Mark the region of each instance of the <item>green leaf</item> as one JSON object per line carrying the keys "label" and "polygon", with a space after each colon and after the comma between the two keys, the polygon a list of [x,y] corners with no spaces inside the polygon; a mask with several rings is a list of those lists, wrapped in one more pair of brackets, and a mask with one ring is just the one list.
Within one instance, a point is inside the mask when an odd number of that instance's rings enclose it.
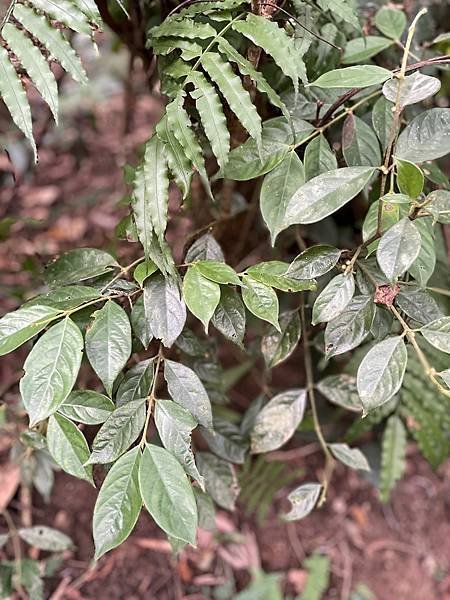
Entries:
{"label": "green leaf", "polygon": [[153,136],[146,144],[145,153],[143,161],[137,169],[133,189],[132,204],[134,216],[139,238],[144,249],[147,258],[150,258],[149,252],[153,231],[159,239],[163,239],[167,223],[167,215],[169,182],[166,157],[163,144],[157,136]]}
{"label": "green leaf", "polygon": [[244,338],[246,321],[245,308],[240,296],[236,291],[225,286],[221,290],[221,295],[219,303],[211,319],[212,325],[221,332],[224,337],[240,346],[241,346]]}
{"label": "green leaf", "polygon": [[81,285],[71,285],[60,288],[58,288],[47,293],[37,296],[26,302],[25,306],[47,306],[61,311],[74,309],[97,298],[101,300],[101,295],[98,290]]}
{"label": "green leaf", "polygon": [[244,88],[240,79],[234,72],[230,64],[224,60],[216,53],[208,52],[202,55],[201,63],[211,78],[217,85],[230,107],[251,137],[255,139],[259,146],[261,143],[261,120],[258,114],[249,94]]}
{"label": "green leaf", "polygon": [[67,0],[59,0],[56,2],[52,0],[31,0],[31,4],[38,10],[46,12],[51,18],[63,24],[67,27],[75,31],[89,35],[91,34],[91,29],[83,12],[76,5],[76,4]]}
{"label": "green leaf", "polygon": [[242,297],[245,305],[249,311],[257,317],[270,323],[278,330],[280,330],[278,322],[279,305],[276,293],[272,288],[255,280],[251,276],[244,275],[242,278],[243,287],[242,288]]}
{"label": "green leaf", "polygon": [[65,253],[59,258],[47,265],[44,275],[45,280],[48,285],[53,288],[83,281],[101,275],[110,271],[112,267],[119,267],[118,263],[109,253],[99,250],[91,248],[79,248]]}
{"label": "green leaf", "polygon": [[150,39],[164,37],[176,37],[192,39],[196,38],[201,39],[206,39],[216,37],[216,31],[210,24],[199,22],[193,19],[189,19],[168,18],[160,25],[152,28],[149,32]]}
{"label": "green leaf", "polygon": [[0,95],[8,109],[14,122],[30,142],[34,152],[36,162],[37,158],[37,151],[33,135],[31,112],[26,94],[19,77],[10,61],[8,53],[4,47],[0,47]]}
{"label": "green leaf", "polygon": [[393,44],[392,40],[377,36],[369,36],[371,35],[353,39],[348,42],[345,47],[345,51],[342,60],[342,64],[352,64],[366,61]]}
{"label": "green leaf", "polygon": [[31,306],[25,306],[13,312],[7,314],[0,319],[0,356],[8,353],[14,350],[43,330],[49,323],[59,317],[61,313],[58,309],[47,306],[35,305]]}
{"label": "green leaf", "polygon": [[186,473],[199,483],[200,487],[204,490],[204,480],[198,471],[191,447],[191,432],[197,426],[197,422],[192,416],[189,411],[170,400],[162,400],[158,399],[155,408],[155,424],[163,445],[168,451],[172,453],[184,469]]}
{"label": "green leaf", "polygon": [[421,113],[413,119],[401,133],[398,139],[395,149],[395,154],[398,158],[416,163],[421,163],[428,160],[433,160],[443,156],[450,152],[450,136],[448,136],[448,130],[450,126],[450,108],[434,108]]}
{"label": "green leaf", "polygon": [[208,493],[218,505],[227,510],[234,511],[236,500],[239,494],[240,489],[233,466],[227,461],[210,453],[204,452],[198,452],[196,456],[198,467],[205,480],[205,486]]}
{"label": "green leaf", "polygon": [[242,434],[240,428],[227,420],[219,419],[214,419],[214,430],[211,432],[201,427],[201,432],[211,451],[218,456],[234,464],[244,464],[249,444]]}
{"label": "green leaf", "polygon": [[99,559],[105,553],[123,543],[133,530],[138,518],[142,504],[138,477],[141,458],[140,449],[136,447],[129,451],[117,460],[108,472],[98,495],[94,509],[93,520],[93,534],[95,546],[95,558]]}
{"label": "green leaf", "polygon": [[206,428],[212,428],[212,416],[210,400],[203,385],[195,372],[188,367],[179,363],[166,359],[164,362],[164,376],[167,382],[169,393],[173,400],[191,413],[198,423],[202,425]]}
{"label": "green leaf", "polygon": [[241,285],[241,282],[234,269],[228,265],[220,261],[207,260],[205,261],[199,261],[195,263],[195,266],[201,274],[204,277],[213,282],[221,284]]}
{"label": "green leaf", "polygon": [[404,217],[384,233],[380,240],[377,250],[377,260],[381,269],[388,279],[393,282],[400,276],[404,274],[414,262],[419,254],[421,246],[421,236],[416,226],[408,217]]}
{"label": "green leaf", "polygon": [[151,328],[151,315],[147,311],[148,306],[144,303],[144,295],[141,295],[131,309],[130,319],[132,328],[134,334],[140,341],[145,349],[147,349],[154,337]]}
{"label": "green leaf", "polygon": [[406,106],[420,102],[425,99],[436,94],[440,90],[441,84],[440,80],[434,77],[424,75],[417,71],[411,75],[407,75],[402,81],[400,89],[400,94],[398,97],[398,91],[400,83],[400,79],[393,79],[384,83],[382,91],[385,97],[392,102],[396,103],[398,98],[399,106],[402,108]]}
{"label": "green leaf", "polygon": [[313,510],[317,503],[322,487],[320,484],[314,483],[308,483],[300,486],[291,492],[288,496],[288,500],[291,502],[292,506],[291,510],[287,513],[283,515],[284,519],[289,521],[301,519],[305,517]]}
{"label": "green leaf", "polygon": [[223,262],[225,261],[223,253],[220,246],[215,239],[209,232],[196,240],[190,247],[186,254],[185,261],[187,263],[193,263],[197,261],[208,261],[206,260]]}
{"label": "green leaf", "polygon": [[347,466],[353,469],[371,471],[368,461],[362,452],[356,448],[350,448],[346,443],[333,443],[328,445],[335,458]]}
{"label": "green leaf", "polygon": [[395,300],[399,308],[410,318],[421,324],[426,324],[439,318],[444,316],[438,304],[431,294],[424,289],[418,286],[402,286],[400,291]]}
{"label": "green leaf", "polygon": [[145,285],[144,290],[144,297],[145,311],[149,318],[150,328],[155,338],[160,339],[165,347],[170,347],[180,334],[184,326],[186,319],[186,309],[184,301],[180,296],[179,288],[175,282],[160,275],[152,277]]}
{"label": "green leaf", "polygon": [[110,300],[101,308],[93,314],[93,321],[86,333],[86,352],[90,363],[103,384],[109,396],[111,396],[114,382],[120,372],[126,364],[131,354],[131,326],[126,312],[116,303]]}
{"label": "green leaf", "polygon": [[445,353],[450,353],[450,317],[442,317],[423,326],[420,331],[425,338],[431,345]]}
{"label": "green leaf", "polygon": [[437,259],[436,254],[435,235],[431,217],[427,217],[416,221],[415,225],[419,232],[421,239],[421,245],[419,253],[416,259],[409,269],[409,272],[422,287],[425,287],[433,274],[435,269]]}
{"label": "green leaf", "polygon": [[360,345],[370,332],[375,312],[375,306],[371,297],[362,295],[355,297],[340,315],[328,323],[325,332],[325,351],[328,358],[350,351]]}
{"label": "green leaf", "polygon": [[221,101],[213,85],[211,85],[204,75],[199,72],[192,71],[189,76],[189,81],[194,83],[195,89],[189,93],[196,102],[196,107],[201,119],[202,125],[220,167],[224,168],[227,162],[230,149],[230,135],[228,130],[226,118],[223,112]]}
{"label": "green leaf", "polygon": [[20,382],[20,390],[23,402],[29,415],[31,427],[45,419],[55,412],[68,396],[75,383],[81,363],[83,346],[83,337],[77,326],[68,317],[49,329],[36,343],[24,363],[25,374]]}
{"label": "green leaf", "polygon": [[287,206],[284,224],[284,228],[294,224],[306,224],[318,222],[337,211],[359,193],[369,181],[375,171],[374,167],[346,167],[327,172],[312,179],[302,186],[294,193]]}
{"label": "green leaf", "polygon": [[333,278],[322,291],[316,299],[313,306],[312,317],[312,324],[316,325],[317,323],[329,321],[336,317],[343,312],[353,297],[355,290],[355,282],[352,274],[345,274],[341,273]]}
{"label": "green leaf", "polygon": [[123,454],[137,438],[143,429],[146,415],[146,403],[144,398],[133,400],[116,408],[102,426],[94,439],[92,446],[92,451],[87,464],[105,464],[113,462]]}
{"label": "green leaf", "polygon": [[107,397],[95,391],[83,390],[78,390],[70,393],[66,399],[59,407],[58,412],[67,418],[77,422],[92,425],[103,423],[110,415],[115,408],[113,402]]}
{"label": "green leaf", "polygon": [[[303,566],[307,568],[308,572],[306,583],[300,600],[321,600],[324,596],[329,586],[330,580],[330,570],[331,562],[328,556],[315,553],[303,561]],[[353,596],[348,600],[359,600]],[[364,600],[370,600],[368,597]]]}
{"label": "green leaf", "polygon": [[405,461],[406,445],[406,432],[403,424],[400,418],[393,414],[388,420],[383,436],[382,445],[380,481],[380,497],[382,502],[386,503],[395,484],[403,475],[406,465]]}
{"label": "green leaf", "polygon": [[[392,226],[399,221],[400,215],[400,206],[397,204],[392,204],[387,200],[389,195],[385,195],[383,199],[377,200],[371,204],[364,220],[362,230],[363,241],[366,242],[377,233],[379,205],[382,201],[381,216],[381,233],[385,232]],[[376,250],[379,244],[379,240],[377,238],[367,246],[368,256]]]}
{"label": "green leaf", "polygon": [[268,368],[272,368],[284,361],[293,353],[297,346],[300,339],[301,332],[300,323],[298,312],[290,312],[280,315],[280,327],[281,331],[277,331],[275,328],[271,327],[268,333],[264,335],[261,341],[261,350],[266,364]]}
{"label": "green leaf", "polygon": [[312,279],[323,275],[330,271],[337,263],[341,254],[341,250],[329,245],[317,245],[308,248],[297,256],[290,265],[286,273],[290,277],[302,280]]}
{"label": "green leaf", "polygon": [[175,136],[172,130],[168,125],[168,120],[165,115],[156,126],[156,132],[158,136],[165,145],[165,152],[168,165],[178,187],[181,191],[184,199],[188,196],[193,172],[191,161],[186,156],[183,148]]}
{"label": "green leaf", "polygon": [[47,430],[47,443],[49,452],[57,464],[66,472],[73,476],[87,481],[94,485],[92,474],[92,465],[84,466],[89,457],[89,449],[86,440],[81,432],[70,420],[59,414],[54,414],[49,420]]}
{"label": "green leaf", "polygon": [[341,19],[350,24],[355,28],[360,29],[360,26],[355,5],[352,1],[344,0],[318,0],[319,7],[323,10],[328,10],[332,12],[339,20]]}
{"label": "green leaf", "polygon": [[378,66],[372,65],[358,65],[329,71],[321,75],[317,80],[309,85],[327,89],[338,88],[363,88],[383,83],[388,79],[392,77],[392,72]]}
{"label": "green leaf", "polygon": [[204,325],[205,333],[208,333],[208,325],[220,300],[220,286],[202,275],[196,264],[188,268],[183,280],[183,296],[188,308]]}
{"label": "green leaf", "polygon": [[395,40],[399,40],[407,25],[406,15],[400,10],[390,7],[384,6],[375,14],[375,25],[383,34]]}
{"label": "green leaf", "polygon": [[77,82],[86,83],[87,79],[86,73],[80,60],[71,45],[60,30],[52,26],[44,16],[39,15],[32,9],[22,4],[16,4],[14,10],[13,15],[47,50],[50,54]]}
{"label": "green leaf", "polygon": [[407,352],[403,338],[399,336],[394,336],[380,342],[371,348],[362,360],[358,369],[357,380],[358,392],[366,414],[370,411],[389,401],[399,390],[402,384],[407,362]]}
{"label": "green leaf", "polygon": [[281,261],[267,261],[249,267],[245,272],[253,279],[264,284],[286,292],[295,292],[307,290],[316,290],[316,283],[310,279],[305,280],[301,280],[288,274],[290,265]]}
{"label": "green leaf", "polygon": [[305,181],[305,170],[301,161],[295,152],[291,150],[279,165],[266,175],[263,182],[260,195],[260,207],[261,213],[271,235],[272,245],[274,245],[278,234],[284,228],[283,223],[284,221],[286,208],[293,194]]}
{"label": "green leaf", "polygon": [[148,397],[153,382],[154,374],[154,369],[155,359],[151,358],[140,362],[136,364],[127,371],[121,381],[116,394],[116,402],[117,406],[125,405],[132,401]]}
{"label": "green leaf", "polygon": [[284,116],[289,119],[289,113],[285,105],[282,101],[278,94],[270,85],[266,80],[262,73],[256,70],[250,62],[245,58],[224,38],[222,36],[217,40],[220,51],[225,54],[230,61],[236,63],[242,76],[248,76],[254,83],[259,92],[266,94],[271,104],[280,109]]}
{"label": "green leaf", "polygon": [[298,82],[299,76],[305,84],[307,80],[306,75],[306,70],[303,62],[296,49],[294,39],[288,36],[285,30],[279,27],[277,23],[262,16],[256,15],[249,13],[244,21],[238,21],[234,23],[233,28],[237,31],[245,36],[271,56],[283,73],[292,80],[295,90],[298,91]]}
{"label": "green leaf", "polygon": [[383,97],[380,97],[375,104],[372,111],[372,125],[381,143],[383,149],[386,149],[390,139],[393,123],[394,113],[393,111],[394,105]]}
{"label": "green leaf", "polygon": [[328,171],[336,170],[338,167],[336,156],[332,151],[324,135],[322,133],[309,142],[305,150],[304,158],[305,178],[307,182],[311,179]]}
{"label": "green leaf", "polygon": [[34,526],[21,528],[17,530],[19,537],[27,543],[35,548],[50,552],[61,552],[66,550],[73,549],[74,545],[70,537],[55,529],[44,525],[36,525]]}
{"label": "green leaf", "polygon": [[165,449],[151,444],[147,444],[143,453],[139,470],[139,482],[142,498],[145,506],[153,518],[166,534],[191,544],[195,544],[198,516],[195,498],[190,484],[181,466],[173,455]]}
{"label": "green leaf", "polygon": [[398,159],[396,159],[395,162],[397,173],[397,184],[400,190],[400,192],[413,198],[415,198],[421,194],[424,186],[424,175],[420,168],[411,162]]}
{"label": "green leaf", "polygon": [[361,412],[362,408],[361,402],[357,391],[356,378],[346,374],[341,374],[337,375],[330,375],[321,380],[316,386],[317,390],[330,402],[342,408],[357,412]]}
{"label": "green leaf", "polygon": [[342,130],[342,149],[346,163],[350,167],[355,167],[365,165],[376,167],[382,163],[382,159],[378,139],[370,126],[361,119],[353,115],[353,113],[349,113],[344,122]]}
{"label": "green leaf", "polygon": [[42,97],[50,108],[54,117],[56,123],[58,123],[58,90],[55,78],[47,62],[40,51],[24,33],[12,24],[6,23],[2,30],[2,35],[9,47],[18,58],[30,77]]}
{"label": "green leaf", "polygon": [[251,453],[265,453],[276,449],[283,445],[292,437],[303,418],[306,402],[306,391],[303,389],[295,389],[280,393],[269,401],[256,416],[252,430],[250,434],[251,440]]}
{"label": "green leaf", "polygon": [[450,191],[444,190],[435,190],[426,197],[427,207],[426,205],[426,210],[431,213],[436,221],[443,224],[450,224]]}

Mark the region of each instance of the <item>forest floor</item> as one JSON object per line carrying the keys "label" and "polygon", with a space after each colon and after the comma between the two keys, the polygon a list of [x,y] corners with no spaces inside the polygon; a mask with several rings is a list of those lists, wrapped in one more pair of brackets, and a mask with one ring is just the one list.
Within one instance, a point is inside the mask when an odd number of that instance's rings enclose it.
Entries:
{"label": "forest floor", "polygon": [[[279,491],[265,520],[261,524],[240,505],[234,514],[219,511],[215,532],[201,531],[197,549],[184,550],[176,561],[171,556],[169,545],[147,515],[143,514],[131,538],[118,549],[107,554],[92,568],[91,516],[97,492],[87,484],[58,472],[50,503],[46,505],[38,494],[33,495],[31,513],[33,523],[52,525],[71,536],[77,548],[67,554],[60,570],[47,580],[46,597],[54,600],[227,599],[249,582],[251,571],[261,568],[268,573],[278,573],[286,596],[294,597],[303,591],[307,575],[303,561],[314,552],[330,557],[331,577],[325,599],[346,600],[363,583],[378,600],[450,600],[450,460],[434,473],[412,445],[408,451],[407,474],[396,488],[388,505],[382,506],[372,481],[342,467],[337,468],[326,505],[299,523],[287,524],[279,518],[289,487]],[[39,291],[39,270],[54,255],[72,247],[86,246],[110,249],[126,265],[138,251],[136,245],[112,241],[112,231],[126,210],[119,202],[125,191],[121,166],[132,159],[134,150],[147,138],[160,110],[160,102],[146,94],[138,95],[129,133],[124,133],[124,96],[120,89],[112,89],[107,100],[100,101],[94,90],[86,99],[69,87],[67,97],[71,97],[70,118],[62,117],[63,126],[56,131],[50,126],[42,139],[39,166],[29,169],[29,155],[20,139],[9,148],[13,167],[4,154],[0,156],[0,219],[8,218],[1,227],[11,226],[7,237],[0,229],[1,314],[16,307],[22,299]],[[294,445],[286,450],[287,471],[300,470],[302,479],[319,478],[323,462],[315,444],[309,444],[308,456]],[[0,399],[15,403],[18,396],[17,383],[24,354],[21,349],[0,362]],[[3,474],[0,504],[6,493],[9,440],[2,440],[0,446]],[[10,502],[10,512],[19,524],[23,507],[17,494]],[[188,220],[181,213],[174,222],[179,231],[188,227]],[[15,171],[16,185],[8,172]],[[43,116],[37,122],[43,128]]]}

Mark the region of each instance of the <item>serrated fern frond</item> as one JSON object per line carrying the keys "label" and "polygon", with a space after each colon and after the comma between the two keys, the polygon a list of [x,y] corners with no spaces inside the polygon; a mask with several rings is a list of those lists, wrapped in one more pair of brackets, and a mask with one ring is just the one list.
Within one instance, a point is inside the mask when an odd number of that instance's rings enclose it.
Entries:
{"label": "serrated fern frond", "polygon": [[390,493],[397,481],[402,477],[405,467],[406,431],[402,421],[397,415],[392,415],[387,422],[382,441],[382,450],[380,480],[380,497],[383,503],[389,500]]}

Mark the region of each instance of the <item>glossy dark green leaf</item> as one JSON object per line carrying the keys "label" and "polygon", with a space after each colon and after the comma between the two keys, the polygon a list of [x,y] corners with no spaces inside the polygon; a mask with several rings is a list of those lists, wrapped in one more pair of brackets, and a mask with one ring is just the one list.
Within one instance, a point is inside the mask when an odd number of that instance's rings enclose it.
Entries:
{"label": "glossy dark green leaf", "polygon": [[72,540],[66,535],[60,531],[45,525],[37,525],[33,526],[20,528],[17,532],[20,538],[28,544],[38,549],[50,552],[60,552],[71,549],[74,547]]}
{"label": "glossy dark green leaf", "polygon": [[412,198],[416,198],[422,192],[424,184],[424,176],[420,168],[408,161],[396,159],[395,163],[397,172],[397,184],[401,193],[408,195]]}
{"label": "glossy dark green leaf", "polygon": [[131,354],[131,326],[126,312],[116,303],[110,300],[99,310],[94,313],[93,320],[86,333],[86,352],[89,360],[94,370],[103,383],[107,392],[111,397],[113,384],[117,377],[126,364]]}
{"label": "glossy dark green leaf", "polygon": [[61,311],[76,308],[97,298],[101,298],[99,291],[95,289],[80,285],[71,285],[56,289],[36,297],[28,301],[24,306],[33,306],[37,305],[50,307]]}
{"label": "glossy dark green leaf", "polygon": [[145,349],[147,349],[153,339],[153,333],[151,329],[151,315],[146,312],[146,308],[149,308],[144,301],[144,295],[141,295],[135,303],[131,311],[130,318],[133,333],[140,341]]}
{"label": "glossy dark green leaf", "polygon": [[261,213],[271,235],[272,245],[274,245],[278,234],[283,228],[286,207],[290,199],[294,193],[305,181],[305,169],[301,161],[294,150],[289,152],[282,162],[269,173],[265,177],[261,188],[260,201],[260,207]]}
{"label": "glossy dark green leaf", "polygon": [[332,214],[347,203],[361,191],[369,181],[375,170],[373,167],[346,167],[325,173],[314,178],[302,186],[295,192],[287,206],[284,227],[285,228],[293,224],[305,224],[317,222]]}
{"label": "glossy dark green leaf", "polygon": [[398,139],[395,149],[395,154],[398,158],[416,163],[420,163],[442,157],[450,152],[450,136],[448,136],[448,130],[450,126],[450,108],[432,108],[432,109],[422,112],[411,121],[401,133]]}
{"label": "glossy dark green leaf", "polygon": [[264,336],[261,341],[261,350],[266,364],[268,368],[272,368],[287,359],[294,351],[300,339],[301,332],[299,316],[297,312],[289,312],[281,315],[279,320],[281,332],[272,327]]}
{"label": "glossy dark green leaf", "polygon": [[164,447],[175,456],[184,469],[186,473],[198,482],[200,486],[204,489],[204,481],[197,468],[191,446],[191,432],[197,425],[196,421],[188,410],[170,400],[162,400],[158,399],[155,408],[155,424]]}
{"label": "glossy dark green leaf", "polygon": [[383,86],[383,95],[390,101],[396,103],[398,97],[399,106],[403,107],[420,102],[435,94],[440,90],[441,84],[440,80],[435,77],[428,76],[417,71],[412,74],[405,76],[401,84],[399,97],[398,93],[400,79],[394,79],[387,81]]}
{"label": "glossy dark green leaf", "polygon": [[85,464],[89,457],[89,448],[85,439],[82,433],[70,420],[59,414],[54,414],[49,420],[47,430],[47,443],[49,452],[57,464],[66,472],[73,476],[87,481],[94,484],[92,476],[92,467]]}
{"label": "glossy dark green leaf", "polygon": [[420,286],[425,287],[434,272],[437,258],[436,253],[436,247],[435,234],[431,217],[416,220],[415,225],[420,234],[421,244],[419,253],[415,261],[408,270]]}
{"label": "glossy dark green leaf", "polygon": [[34,305],[32,306],[25,306],[13,312],[8,313],[0,319],[0,356],[9,353],[36,335],[60,315],[60,310],[47,306]]}
{"label": "glossy dark green leaf", "polygon": [[388,279],[393,282],[400,276],[404,274],[414,262],[419,254],[421,246],[421,236],[416,226],[408,217],[404,217],[384,233],[380,240],[377,250],[377,260],[381,269]]}
{"label": "glossy dark green leaf", "polygon": [[224,262],[224,256],[220,246],[213,236],[209,232],[196,240],[190,247],[186,254],[185,261],[187,263],[193,263],[197,261],[205,261],[207,260]]}
{"label": "glossy dark green leaf", "polygon": [[444,316],[444,315],[438,304],[431,294],[424,289],[418,286],[410,285],[412,286],[402,286],[400,291],[395,300],[397,305],[407,316],[420,324],[427,324]]}
{"label": "glossy dark green leaf", "polygon": [[227,287],[222,287],[221,292],[221,297],[218,305],[212,317],[211,321],[215,328],[219,330],[227,339],[241,346],[242,344],[245,332],[246,321],[245,308],[240,295],[234,290]]}
{"label": "glossy dark green leaf", "polygon": [[342,64],[353,64],[361,62],[364,62],[387,48],[393,44],[392,40],[387,39],[379,36],[373,36],[369,35],[363,37],[355,38],[349,41],[346,45],[344,54],[342,58]]}
{"label": "glossy dark green leaf", "polygon": [[316,283],[310,279],[302,280],[289,274],[290,265],[281,261],[266,261],[247,268],[246,273],[253,279],[268,286],[287,292],[295,292],[316,289]]}
{"label": "glossy dark green leaf", "polygon": [[136,447],[129,451],[118,459],[108,472],[98,495],[94,509],[93,520],[93,534],[95,546],[95,558],[97,559],[110,550],[118,546],[127,539],[134,527],[138,518],[142,504],[138,478],[141,455],[140,449]]}
{"label": "glossy dark green leaf", "polygon": [[303,418],[306,402],[306,391],[303,389],[295,389],[280,393],[268,402],[257,415],[251,433],[251,449],[252,453],[262,453],[277,449],[289,440],[292,436]]}
{"label": "glossy dark green leaf", "polygon": [[176,362],[166,359],[164,362],[164,376],[167,382],[169,392],[173,400],[191,413],[198,423],[207,428],[212,428],[212,414],[210,401],[205,389],[199,378],[193,370],[186,366]]}
{"label": "glossy dark green leaf", "polygon": [[75,383],[81,363],[83,346],[83,339],[80,331],[70,318],[67,317],[49,329],[37,342],[28,356],[24,364],[25,374],[20,382],[20,392],[25,406],[29,415],[31,426],[53,414],[65,400],[71,391]]}
{"label": "glossy dark green leaf", "polygon": [[114,408],[113,402],[107,397],[95,391],[83,390],[79,390],[71,392],[64,402],[58,407],[58,412],[67,418],[77,422],[91,425],[103,423],[110,415]]}
{"label": "glossy dark green leaf", "polygon": [[427,341],[436,348],[443,352],[450,353],[450,317],[445,316],[423,326],[420,331]]}
{"label": "glossy dark green leaf", "polygon": [[154,358],[142,361],[134,365],[126,372],[117,390],[116,397],[116,404],[120,406],[132,401],[148,397],[153,382],[154,372]]}
{"label": "glossy dark green leaf", "polygon": [[210,453],[204,452],[199,452],[196,456],[199,469],[205,480],[205,486],[208,493],[218,505],[227,510],[231,511],[235,509],[235,504],[240,491],[238,481],[233,467],[229,462]]}
{"label": "glossy dark green leaf", "polygon": [[341,255],[341,251],[333,246],[325,245],[317,245],[309,248],[304,251],[295,258],[290,265],[286,274],[290,277],[302,280],[311,279],[322,276],[331,270],[337,263]]}
{"label": "glossy dark green leaf", "polygon": [[214,419],[214,427],[213,431],[206,430],[205,428],[201,428],[201,432],[211,451],[216,455],[234,464],[243,464],[249,447],[248,441],[243,436],[238,426],[223,419]]}
{"label": "glossy dark green leaf", "polygon": [[198,520],[197,506],[193,492],[186,475],[177,460],[171,453],[164,449],[151,444],[147,444],[142,457],[139,470],[139,484],[142,497],[145,506],[155,521],[168,535],[194,545],[195,543]]}
{"label": "glossy dark green leaf", "polygon": [[394,336],[380,342],[371,348],[362,361],[358,369],[357,384],[358,392],[366,415],[370,411],[389,401],[398,391],[401,387],[407,364],[407,351],[403,338],[399,336]]}
{"label": "glossy dark green leaf", "polygon": [[220,285],[203,276],[196,264],[188,268],[183,280],[183,297],[188,308],[204,325],[205,333],[207,333],[209,322],[220,300]]}
{"label": "glossy dark green leaf", "polygon": [[307,483],[298,487],[289,494],[288,499],[291,502],[292,506],[291,510],[287,513],[283,515],[285,520],[289,521],[302,519],[308,515],[314,508],[319,498],[321,492],[322,486],[316,483]]}
{"label": "glossy dark green leaf", "polygon": [[146,413],[146,404],[145,399],[132,400],[126,404],[119,406],[110,416],[101,427],[93,441],[91,454],[87,464],[106,464],[114,461],[122,455],[138,437],[142,430],[144,425]]}
{"label": "glossy dark green leaf", "polygon": [[304,157],[305,179],[308,181],[313,178],[326,172],[334,170],[338,168],[337,160],[335,155],[332,151],[324,135],[321,134],[310,141],[306,147]]}
{"label": "glossy dark green leaf", "polygon": [[237,274],[233,268],[223,262],[219,261],[206,260],[204,261],[199,261],[195,263],[195,267],[200,271],[201,275],[213,282],[223,284],[240,285],[241,283]]}
{"label": "glossy dark green leaf", "polygon": [[317,297],[313,306],[312,317],[312,324],[329,321],[341,314],[346,307],[350,303],[355,291],[355,283],[353,275],[351,273],[347,274],[339,274],[332,279]]}
{"label": "glossy dark green leaf", "polygon": [[133,273],[133,276],[137,283],[141,286],[145,280],[157,271],[157,266],[151,261],[145,261],[139,264],[138,264]]}
{"label": "glossy dark green leaf", "polygon": [[375,14],[375,25],[383,34],[395,40],[399,40],[407,25],[407,19],[405,13],[398,9],[392,7],[384,6]]}
{"label": "glossy dark green leaf", "polygon": [[358,65],[330,71],[323,74],[310,85],[322,88],[363,88],[382,83],[392,77],[392,72],[379,66],[371,65]]}
{"label": "glossy dark green leaf", "polygon": [[378,140],[372,128],[363,120],[350,113],[345,120],[342,129],[342,149],[346,163],[350,167],[364,166],[365,165],[376,167],[381,165],[382,159]]}
{"label": "glossy dark green leaf", "polygon": [[242,288],[242,297],[245,305],[249,311],[257,317],[270,323],[278,330],[280,329],[278,321],[279,305],[278,298],[273,288],[257,281],[251,277],[244,275],[242,278],[243,287]]}
{"label": "glossy dark green leaf", "polygon": [[375,306],[371,296],[355,296],[343,312],[337,317],[328,323],[325,332],[325,350],[327,357],[330,357],[345,353],[359,346],[369,333],[370,331],[375,311]]}
{"label": "glossy dark green leaf", "polygon": [[387,146],[391,135],[394,115],[393,108],[394,108],[394,104],[390,102],[383,97],[380,97],[375,104],[372,111],[372,125],[384,150]]}
{"label": "glossy dark green leaf", "polygon": [[165,278],[161,275],[157,275],[148,280],[144,287],[144,300],[146,313],[150,319],[150,328],[155,338],[160,339],[166,347],[170,347],[182,331],[186,320],[186,309],[185,304],[181,297],[177,284],[170,279]]}
{"label": "glossy dark green leaf", "polygon": [[108,272],[111,268],[119,266],[116,260],[108,253],[97,249],[89,248],[79,248],[65,253],[59,258],[47,266],[44,274],[45,280],[50,287],[54,287],[71,284],[98,276]]}
{"label": "glossy dark green leaf", "polygon": [[370,471],[370,466],[364,454],[358,448],[350,448],[346,443],[331,443],[329,447],[334,457],[342,463],[351,468],[359,470]]}
{"label": "glossy dark green leaf", "polygon": [[329,401],[334,404],[345,409],[357,412],[361,412],[362,408],[361,402],[357,391],[356,378],[346,374],[340,374],[338,375],[330,375],[321,380],[316,386],[317,390]]}

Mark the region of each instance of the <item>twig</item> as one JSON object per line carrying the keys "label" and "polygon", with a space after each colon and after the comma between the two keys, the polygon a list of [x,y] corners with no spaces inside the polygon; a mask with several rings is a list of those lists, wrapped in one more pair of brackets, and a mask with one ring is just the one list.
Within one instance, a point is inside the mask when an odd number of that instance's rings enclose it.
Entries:
{"label": "twig", "polygon": [[15,571],[17,580],[16,583],[16,589],[22,598],[26,598],[21,582],[22,578],[22,557],[20,541],[16,527],[13,520],[10,515],[7,509],[3,509],[2,513],[7,525],[13,547]]}
{"label": "twig", "polygon": [[12,0],[6,11],[6,12],[0,24],[0,33],[8,22],[11,16],[15,6],[17,0]]}
{"label": "twig", "polygon": [[140,446],[142,448],[146,445],[147,433],[150,421],[152,410],[153,404],[155,400],[155,395],[157,384],[160,365],[164,357],[162,351],[162,345],[160,344],[157,357],[157,360],[154,372],[152,385],[150,393],[147,399],[148,404],[146,418],[142,435],[141,437]]}

